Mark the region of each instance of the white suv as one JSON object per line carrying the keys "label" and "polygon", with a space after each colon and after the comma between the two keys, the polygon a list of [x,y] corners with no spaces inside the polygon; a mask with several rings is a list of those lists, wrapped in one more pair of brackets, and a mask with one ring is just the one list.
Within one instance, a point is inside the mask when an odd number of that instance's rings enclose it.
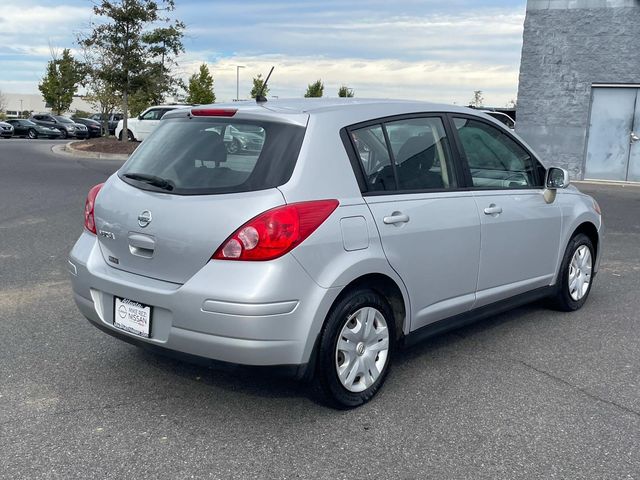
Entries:
{"label": "white suv", "polygon": [[[129,140],[134,141],[143,141],[158,126],[161,119],[168,111],[188,106],[190,105],[163,105],[150,107],[137,117],[128,118],[128,132]],[[115,133],[117,138],[122,139],[123,124],[123,120],[119,120]]]}

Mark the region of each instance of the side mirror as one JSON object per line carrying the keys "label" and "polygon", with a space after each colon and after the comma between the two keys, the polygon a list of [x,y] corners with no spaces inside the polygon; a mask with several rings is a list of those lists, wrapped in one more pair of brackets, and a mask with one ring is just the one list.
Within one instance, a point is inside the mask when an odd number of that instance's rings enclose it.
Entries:
{"label": "side mirror", "polygon": [[547,172],[546,176],[545,183],[546,188],[550,190],[563,189],[568,187],[570,183],[570,179],[568,171],[564,169],[556,167],[550,167]]}

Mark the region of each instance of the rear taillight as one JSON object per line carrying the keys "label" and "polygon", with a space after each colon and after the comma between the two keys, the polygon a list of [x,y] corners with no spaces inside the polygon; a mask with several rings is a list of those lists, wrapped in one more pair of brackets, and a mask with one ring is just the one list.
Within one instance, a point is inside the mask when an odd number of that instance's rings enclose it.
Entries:
{"label": "rear taillight", "polygon": [[236,230],[218,249],[211,258],[221,260],[233,260],[262,261],[275,259],[290,251],[305,240],[310,235],[324,222],[339,205],[338,200],[320,200],[290,204],[269,210],[257,216]]}
{"label": "rear taillight", "polygon": [[92,233],[96,235],[96,227],[95,223],[94,212],[95,200],[98,194],[104,183],[99,183],[101,184],[96,185],[89,190],[85,203],[84,216],[84,225],[87,230]]}

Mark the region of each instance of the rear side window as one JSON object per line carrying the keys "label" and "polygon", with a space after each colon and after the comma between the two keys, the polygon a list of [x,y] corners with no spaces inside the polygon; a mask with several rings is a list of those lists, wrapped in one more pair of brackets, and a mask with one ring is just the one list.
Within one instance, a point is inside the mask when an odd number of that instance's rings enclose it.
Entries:
{"label": "rear side window", "polygon": [[117,172],[122,180],[143,189],[156,190],[182,195],[195,195],[254,191],[277,187],[289,181],[303,140],[305,128],[281,123],[201,118],[180,118],[162,121],[160,125],[138,148],[126,164]]}
{"label": "rear side window", "polygon": [[361,164],[368,191],[417,191],[445,189],[455,187],[455,180],[452,167],[452,156],[442,119],[438,117],[419,117],[388,122],[351,131],[351,137]]}

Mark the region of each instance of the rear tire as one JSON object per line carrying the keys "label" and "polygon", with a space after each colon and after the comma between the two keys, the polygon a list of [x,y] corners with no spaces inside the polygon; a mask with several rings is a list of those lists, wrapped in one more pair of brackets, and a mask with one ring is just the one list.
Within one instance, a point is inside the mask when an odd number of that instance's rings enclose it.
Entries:
{"label": "rear tire", "polygon": [[62,129],[60,130],[61,134],[61,138],[63,139],[67,139],[68,137],[68,132],[64,129]]}
{"label": "rear tire", "polygon": [[35,129],[29,129],[27,134],[28,138],[33,139],[37,139],[38,137],[38,135]]}
{"label": "rear tire", "polygon": [[[127,132],[128,137],[128,141],[136,141],[136,140],[131,131],[129,129]],[[118,138],[121,142],[123,138],[122,134],[123,132],[121,131],[118,137]]]}
{"label": "rear tire", "polygon": [[363,405],[373,398],[383,385],[390,368],[395,348],[395,325],[392,311],[386,300],[380,294],[368,289],[356,289],[346,294],[332,309],[320,334],[315,385],[322,401],[335,408],[348,409]]}
{"label": "rear tire", "polygon": [[587,300],[593,283],[593,268],[595,260],[595,253],[592,241],[584,234],[577,234],[570,240],[561,264],[556,287],[556,291],[552,298],[552,306],[558,310],[567,312],[579,310]]}

